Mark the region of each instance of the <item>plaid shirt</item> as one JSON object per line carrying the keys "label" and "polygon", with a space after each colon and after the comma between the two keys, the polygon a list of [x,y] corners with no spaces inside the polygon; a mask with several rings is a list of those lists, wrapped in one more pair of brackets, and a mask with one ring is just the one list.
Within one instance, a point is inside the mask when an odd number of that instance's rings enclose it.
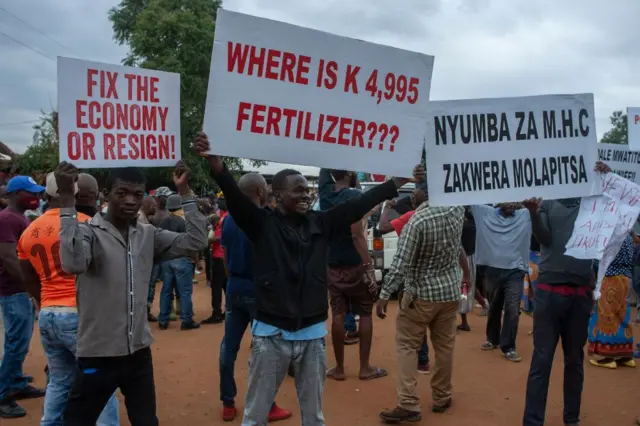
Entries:
{"label": "plaid shirt", "polygon": [[388,300],[391,294],[404,285],[404,290],[418,299],[435,303],[456,301],[460,299],[462,272],[458,262],[461,249],[461,240],[464,218],[464,207],[430,207],[425,203],[418,208],[400,234],[397,251],[387,275],[379,298]]}

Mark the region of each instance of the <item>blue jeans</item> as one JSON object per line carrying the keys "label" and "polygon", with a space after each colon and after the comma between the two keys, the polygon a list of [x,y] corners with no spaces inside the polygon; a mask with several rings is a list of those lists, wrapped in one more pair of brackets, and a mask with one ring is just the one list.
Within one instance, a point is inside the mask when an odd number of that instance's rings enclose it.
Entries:
{"label": "blue jeans", "polygon": [[160,313],[157,322],[165,324],[169,321],[169,317],[171,310],[171,304],[174,286],[176,287],[180,300],[180,318],[183,323],[188,323],[193,321],[193,305],[192,300],[193,284],[192,279],[194,266],[188,257],[180,258],[163,262],[162,267],[163,281],[160,299]]}
{"label": "blue jeans", "polygon": [[418,353],[418,363],[421,364],[428,364],[429,362],[428,348],[427,339],[426,333],[425,333],[422,345]]}
{"label": "blue jeans", "polygon": [[2,312],[5,331],[4,352],[2,363],[0,367],[0,400],[4,398],[7,393],[21,390],[29,386],[28,382],[23,373],[23,364],[28,351],[33,330],[34,316],[34,307],[27,293],[19,293],[13,295],[0,297],[0,305]]}
{"label": "blue jeans", "polygon": [[[48,308],[44,307],[39,314],[39,325],[41,341],[48,363],[50,380],[46,390],[41,426],[62,426],[66,424],[63,418],[76,373],[76,356],[78,321],[78,314],[69,308]],[[96,426],[119,426],[119,410],[118,401],[114,393],[105,406]]]}
{"label": "blue jeans", "polygon": [[254,318],[255,314],[255,298],[244,296],[231,294],[227,294],[225,305],[226,312],[225,321],[225,333],[221,343],[219,364],[220,374],[220,398],[224,406],[233,407],[237,391],[234,375],[235,364],[242,339],[246,329]]}
{"label": "blue jeans", "polygon": [[162,263],[154,263],[152,270],[149,284],[148,299],[148,303],[149,305],[153,304],[154,298],[155,296],[156,284],[161,275],[162,269]]}

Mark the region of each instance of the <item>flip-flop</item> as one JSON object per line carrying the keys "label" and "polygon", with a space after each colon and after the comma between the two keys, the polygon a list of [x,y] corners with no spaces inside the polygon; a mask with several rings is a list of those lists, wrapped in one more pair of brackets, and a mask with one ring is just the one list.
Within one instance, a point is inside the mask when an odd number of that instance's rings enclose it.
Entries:
{"label": "flip-flop", "polygon": [[338,381],[342,381],[346,380],[346,377],[345,376],[339,377],[335,375],[335,368],[332,368],[326,371],[326,377]]}
{"label": "flip-flop", "polygon": [[367,381],[385,377],[389,374],[388,373],[385,369],[380,368],[376,368],[372,374],[368,376],[364,377],[360,377],[360,380]]}

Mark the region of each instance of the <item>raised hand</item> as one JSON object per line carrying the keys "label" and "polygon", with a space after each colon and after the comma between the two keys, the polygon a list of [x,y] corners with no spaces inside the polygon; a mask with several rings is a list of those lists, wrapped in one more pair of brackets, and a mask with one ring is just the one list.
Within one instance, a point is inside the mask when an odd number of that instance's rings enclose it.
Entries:
{"label": "raised hand", "polygon": [[215,173],[221,172],[224,168],[221,158],[219,156],[210,154],[210,144],[207,136],[204,132],[200,132],[196,137],[193,146],[193,148],[197,155],[207,158],[210,166]]}
{"label": "raised hand", "polygon": [[54,174],[58,188],[58,192],[60,196],[75,196],[75,186],[78,179],[79,171],[73,164],[63,161],[57,167]]}
{"label": "raised hand", "polygon": [[523,201],[522,204],[528,209],[531,214],[537,214],[542,202],[542,198],[531,198]]}
{"label": "raised hand", "polygon": [[190,169],[182,160],[177,163],[173,172],[173,178],[174,184],[178,193],[182,195],[186,195],[190,193],[189,185]]}

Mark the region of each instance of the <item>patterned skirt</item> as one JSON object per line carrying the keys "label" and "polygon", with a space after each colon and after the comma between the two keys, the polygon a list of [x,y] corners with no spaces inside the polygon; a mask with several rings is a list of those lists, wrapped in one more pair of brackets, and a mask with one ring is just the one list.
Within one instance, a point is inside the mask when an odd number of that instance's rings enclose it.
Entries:
{"label": "patterned skirt", "polygon": [[605,357],[633,357],[633,332],[631,324],[631,279],[623,274],[604,278],[601,289],[601,297],[595,304],[589,323],[588,348],[589,355],[599,355]]}

